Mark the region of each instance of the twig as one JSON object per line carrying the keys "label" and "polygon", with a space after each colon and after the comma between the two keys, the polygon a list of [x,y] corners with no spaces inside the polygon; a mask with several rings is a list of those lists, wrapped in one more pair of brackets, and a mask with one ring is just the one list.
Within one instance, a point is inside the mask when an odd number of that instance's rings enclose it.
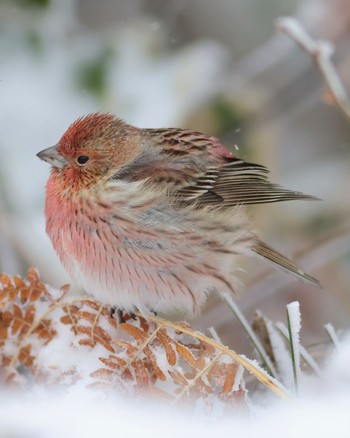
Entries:
{"label": "twig", "polygon": [[290,17],[285,17],[277,19],[276,26],[278,30],[284,33],[297,43],[301,48],[311,56],[318,67],[331,93],[335,103],[349,122],[350,120],[350,102],[349,97],[335,68],[331,61],[331,57],[333,53],[333,47],[330,42],[317,40],[313,39],[305,30],[298,21]]}
{"label": "twig", "polygon": [[173,404],[177,403],[183,396],[186,393],[190,390],[201,377],[211,369],[214,365],[214,364],[225,354],[221,352],[200,371],[199,371],[189,384],[181,390],[181,391],[176,397],[173,402]]}
{"label": "twig", "polygon": [[209,327],[208,330],[211,336],[216,342],[221,343],[222,343],[220,338],[217,333],[214,327]]}
{"label": "twig", "polygon": [[[201,341],[210,345],[224,354],[234,359],[239,364],[240,364],[258,379],[262,383],[274,392],[278,396],[285,399],[289,399],[290,397],[287,391],[280,382],[272,377],[264,370],[244,356],[239,354],[234,351],[197,331],[187,328],[175,323],[153,316],[147,315],[147,319],[153,321],[162,326],[166,326],[174,329],[200,340]],[[146,317],[138,312],[137,312],[138,316]]]}
{"label": "twig", "polygon": [[99,309],[95,317],[94,322],[91,329],[91,336],[90,336],[93,341],[94,338],[94,333],[96,326],[98,322],[98,320],[105,305],[101,304]]}
{"label": "twig", "polygon": [[[240,364],[250,372],[261,382],[270,389],[278,396],[285,399],[289,399],[289,395],[287,391],[280,382],[270,376],[262,369],[243,356],[217,342],[201,333],[182,326],[178,324],[167,321],[157,317],[147,315],[146,318],[158,324],[155,330],[142,346],[141,351],[153,339],[161,328],[165,326],[172,328],[197,339],[212,346],[216,349],[220,351],[221,354],[226,355],[232,358],[239,364]],[[21,351],[29,337],[39,325],[44,320],[52,313],[58,309],[66,306],[70,306],[77,302],[85,302],[92,301],[91,297],[74,297],[69,300],[56,303],[48,309],[36,320],[33,323],[20,342],[16,352],[13,356],[11,361],[6,368],[9,370],[13,367],[16,362]],[[137,312],[138,316],[144,317],[145,316]],[[134,356],[131,360],[135,360]]]}
{"label": "twig", "polygon": [[255,334],[244,316],[229,294],[224,294],[224,298],[227,304],[236,317],[246,333],[252,343],[260,358],[263,364],[274,378],[278,378],[278,374],[271,360],[260,341]]}
{"label": "twig", "polygon": [[[122,377],[123,372],[134,362],[137,360],[140,355],[149,345],[156,336],[163,326],[159,325],[152,333],[143,343],[137,350],[134,355],[131,356],[128,361],[127,360],[125,364],[120,370],[120,374]],[[139,316],[146,317],[143,315],[139,314]]]}
{"label": "twig", "polygon": [[324,325],[324,327],[328,336],[330,340],[338,351],[340,348],[340,342],[338,338],[334,328],[332,324],[330,323],[328,323]]}

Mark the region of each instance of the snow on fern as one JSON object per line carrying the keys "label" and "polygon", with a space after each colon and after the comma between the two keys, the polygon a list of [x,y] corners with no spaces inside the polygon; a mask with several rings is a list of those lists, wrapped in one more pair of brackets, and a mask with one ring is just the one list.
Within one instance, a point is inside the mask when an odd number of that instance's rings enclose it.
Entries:
{"label": "snow on fern", "polygon": [[185,322],[170,323],[159,318],[138,315],[135,321],[126,315],[126,323],[119,324],[111,314],[110,308],[89,298],[68,296],[68,287],[64,286],[59,291],[41,283],[38,273],[30,268],[26,281],[16,276],[11,278],[4,274],[0,276],[0,355],[1,371],[0,378],[3,384],[16,384],[23,387],[39,383],[49,386],[57,385],[85,387],[92,391],[115,392],[132,396],[144,396],[150,394],[173,403],[186,401],[190,405],[201,399],[209,410],[217,401],[227,409],[246,409],[244,382],[241,378],[243,368],[233,359],[239,355],[194,330]]}

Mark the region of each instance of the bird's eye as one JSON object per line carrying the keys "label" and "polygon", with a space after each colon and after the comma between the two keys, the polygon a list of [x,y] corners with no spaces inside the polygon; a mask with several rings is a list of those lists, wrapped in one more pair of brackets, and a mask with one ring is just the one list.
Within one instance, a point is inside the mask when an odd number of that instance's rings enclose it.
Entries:
{"label": "bird's eye", "polygon": [[89,159],[89,157],[87,156],[78,156],[76,160],[79,165],[83,165],[87,163]]}

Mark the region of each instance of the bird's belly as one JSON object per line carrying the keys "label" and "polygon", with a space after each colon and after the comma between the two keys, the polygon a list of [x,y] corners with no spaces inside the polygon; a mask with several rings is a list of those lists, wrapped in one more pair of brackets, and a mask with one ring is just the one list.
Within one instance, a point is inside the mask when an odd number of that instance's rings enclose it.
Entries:
{"label": "bird's belly", "polygon": [[114,305],[122,309],[131,311],[135,309],[169,312],[180,310],[188,314],[197,314],[204,302],[208,292],[215,289],[219,292],[233,291],[237,282],[234,273],[237,255],[242,254],[251,243],[251,237],[240,224],[241,216],[239,210],[231,228],[213,212],[208,211],[205,216],[194,210],[185,210],[174,220],[174,211],[169,206],[162,211],[158,208],[146,212],[142,215],[123,214],[122,209],[114,209],[114,215],[93,215],[91,209],[81,210],[79,216],[66,217],[60,228],[48,226],[48,233],[66,269],[74,280],[87,292],[103,303]]}
{"label": "bird's belly", "polygon": [[166,312],[170,312],[176,309],[188,314],[195,314],[206,300],[206,295],[213,283],[209,276],[203,275],[187,268],[189,258],[194,262],[193,258],[188,254],[171,254],[176,250],[171,244],[165,249],[156,244],[144,243],[148,240],[138,240],[139,247],[130,247],[130,239],[122,235],[113,234],[113,239],[108,238],[108,233],[102,230],[76,228],[60,232],[61,241],[59,254],[64,265],[70,275],[86,292],[102,302],[129,311],[137,309],[146,312],[150,310]]}

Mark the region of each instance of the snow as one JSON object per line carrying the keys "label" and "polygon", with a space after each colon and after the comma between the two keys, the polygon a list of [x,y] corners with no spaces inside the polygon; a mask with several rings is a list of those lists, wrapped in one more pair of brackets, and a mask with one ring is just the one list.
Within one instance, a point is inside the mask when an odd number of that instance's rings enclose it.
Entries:
{"label": "snow", "polygon": [[292,388],[293,382],[293,373],[290,355],[287,349],[284,341],[271,321],[267,319],[266,325],[277,366],[279,373],[280,378],[284,384],[288,388]]}
{"label": "snow", "polygon": [[272,397],[265,406],[255,407],[253,415],[235,417],[231,415],[219,420],[215,415],[201,414],[191,415],[185,412],[177,411],[174,407],[138,401],[132,402],[124,400],[116,395],[106,398],[89,391],[80,388],[68,394],[49,394],[41,387],[34,392],[26,395],[3,391],[0,396],[0,428],[2,436],[55,438],[65,436],[69,438],[103,436],[107,438],[126,434],[130,437],[188,437],[199,436],[204,437],[236,435],[247,438],[259,436],[280,437],[301,437],[316,436],[320,438],[332,436],[347,436],[350,406],[350,373],[348,365],[350,358],[350,338],[341,343],[341,349],[333,354],[325,369],[322,384],[310,379],[307,393],[297,400],[290,402]]}
{"label": "snow", "polygon": [[[317,374],[320,378],[322,373],[317,363],[316,362],[308,352],[302,345],[303,344],[299,344],[299,347],[300,355],[307,364],[312,368],[316,375]],[[275,326],[278,330],[289,343],[289,336],[287,327],[281,322],[276,322]],[[290,354],[288,353],[287,352],[287,356],[284,360],[288,361],[288,364],[284,364],[290,369],[290,377],[292,374],[290,358]],[[270,321],[268,322],[272,324]]]}
{"label": "snow", "polygon": [[257,370],[270,381],[279,389],[281,390],[281,393],[284,393],[288,398],[289,394],[289,393],[287,389],[283,386],[283,384],[273,377],[263,369],[255,359],[251,359],[242,354],[240,354],[241,359],[242,358],[251,365]]}
{"label": "snow", "polygon": [[301,327],[301,321],[300,306],[299,302],[295,301],[287,305],[288,322],[289,330],[289,335],[290,339],[293,368],[295,387],[296,391],[297,389],[300,376],[300,350],[299,346],[300,342],[300,338],[299,335]]}
{"label": "snow", "polygon": [[244,367],[241,365],[239,365],[236,373],[234,383],[232,389],[233,391],[237,391],[238,390],[240,385],[242,385],[244,389],[245,388],[245,384],[243,378],[244,371]]}

